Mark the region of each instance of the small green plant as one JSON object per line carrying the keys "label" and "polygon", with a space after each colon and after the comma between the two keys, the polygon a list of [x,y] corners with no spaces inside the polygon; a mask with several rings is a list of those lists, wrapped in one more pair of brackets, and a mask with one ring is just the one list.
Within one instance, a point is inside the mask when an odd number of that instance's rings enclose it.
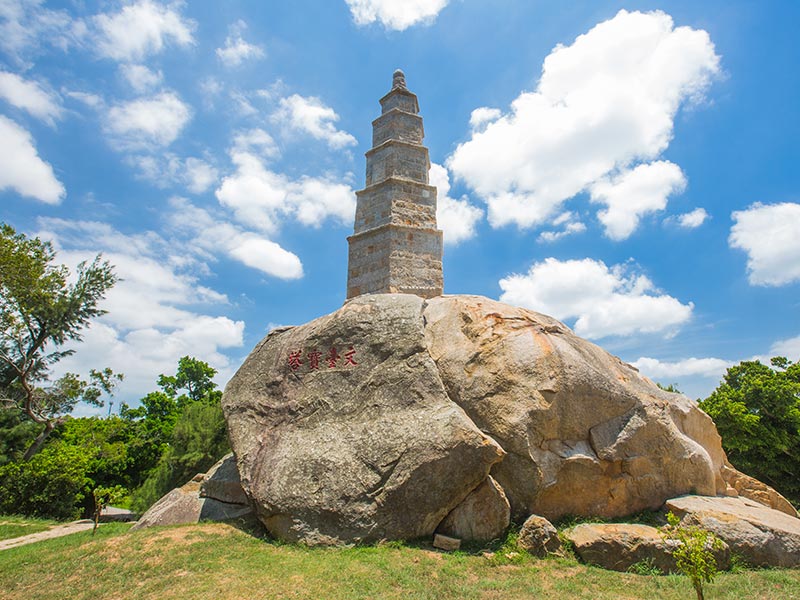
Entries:
{"label": "small green plant", "polygon": [[667,515],[668,524],[660,529],[662,536],[671,545],[670,552],[675,559],[678,570],[684,575],[690,578],[697,595],[697,600],[704,600],[703,584],[712,582],[718,571],[715,552],[722,548],[722,541],[711,532],[696,526],[682,525],[679,518],[670,511]]}
{"label": "small green plant", "polygon": [[633,574],[645,576],[657,576],[662,574],[660,569],[657,567],[653,558],[646,558],[631,565],[627,571]]}
{"label": "small green plant", "polygon": [[515,530],[510,530],[500,546],[491,556],[490,561],[495,565],[501,565],[519,563],[525,560],[527,553],[519,547],[518,543],[519,533]]}
{"label": "small green plant", "polygon": [[94,502],[94,515],[93,519],[94,523],[92,531],[92,536],[94,536],[97,528],[102,511],[111,504],[118,501],[126,494],[126,490],[121,486],[117,485],[110,487],[104,487],[100,486],[93,489],[92,493]]}

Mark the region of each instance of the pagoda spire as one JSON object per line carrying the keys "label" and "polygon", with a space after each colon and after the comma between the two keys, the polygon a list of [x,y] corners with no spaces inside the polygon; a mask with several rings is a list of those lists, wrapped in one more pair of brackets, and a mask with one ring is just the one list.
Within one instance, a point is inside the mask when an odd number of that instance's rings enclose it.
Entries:
{"label": "pagoda spire", "polygon": [[349,248],[347,298],[370,293],[411,293],[427,298],[441,295],[443,290],[442,257],[442,233],[436,226],[437,189],[429,184],[428,174],[430,167],[428,149],[422,145],[424,131],[417,96],[407,89],[404,73],[399,69],[394,72],[392,88],[380,101],[382,113],[373,123],[373,146],[366,154],[366,188],[357,192],[357,201],[354,234],[348,238]]}

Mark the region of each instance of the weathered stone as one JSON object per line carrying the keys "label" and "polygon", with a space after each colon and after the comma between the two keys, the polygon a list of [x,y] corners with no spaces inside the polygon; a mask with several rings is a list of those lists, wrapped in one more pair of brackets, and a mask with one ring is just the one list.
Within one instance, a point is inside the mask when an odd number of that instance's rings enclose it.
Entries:
{"label": "weathered stone", "polygon": [[203,478],[200,489],[200,496],[214,499],[225,503],[246,505],[250,504],[242,488],[234,455],[232,453],[225,456],[213,466]]}
{"label": "weathered stone", "polygon": [[130,530],[136,530],[156,526],[196,523],[203,521],[220,521],[245,517],[253,512],[249,505],[233,504],[219,501],[212,498],[201,497],[200,493],[201,483],[193,479],[182,487],[174,489],[168,493],[151,506]]}
{"label": "weathered stone", "polygon": [[349,237],[347,298],[371,293],[412,293],[426,298],[440,295],[443,290],[442,261],[442,232],[436,228],[436,187],[429,185],[430,162],[427,148],[422,145],[424,134],[417,97],[403,85],[393,85],[391,91],[381,99],[382,113],[373,123],[373,147],[366,154],[366,187],[358,192],[353,236]]}
{"label": "weathered stone", "polygon": [[689,496],[667,500],[665,508],[682,518],[682,522],[692,525],[697,525],[711,531],[728,544],[732,552],[738,554],[748,563],[755,566],[795,567],[800,565],[800,520],[783,512],[769,508],[758,502],[745,498]]}
{"label": "weathered stone", "polygon": [[793,507],[789,501],[772,488],[752,477],[738,471],[726,462],[722,470],[723,477],[729,487],[725,495],[732,496],[741,496],[760,503],[794,517],[798,516],[797,510]]}
{"label": "weathered stone", "polygon": [[510,506],[506,497],[501,488],[491,477],[487,478],[447,515],[437,529],[439,533],[452,537],[470,541],[488,541],[498,538],[504,533],[510,522]]}
{"label": "weathered stone", "polygon": [[[639,524],[582,524],[566,531],[564,535],[573,545],[575,552],[583,562],[611,570],[626,572],[636,563],[643,563],[658,569],[663,573],[677,572],[677,567],[671,552],[671,543],[664,540],[657,528]],[[724,544],[714,553],[718,567],[723,570],[730,567],[730,549]]]}
{"label": "weathered stone", "polygon": [[436,533],[434,536],[433,545],[436,548],[441,549],[447,551],[454,551],[459,549],[461,544],[461,540],[459,539]]}
{"label": "weathered stone", "polygon": [[[659,509],[666,499],[685,493],[733,494],[732,476],[712,420],[685,396],[662,391],[636,371],[550,317],[476,296],[443,296],[426,300],[411,295],[375,294],[351,299],[339,311],[299,327],[276,330],[259,344],[225,390],[223,405],[243,484],[266,527],[279,538],[314,543],[338,543],[426,536],[491,473],[504,492],[517,519],[536,513],[552,520],[566,514],[618,518],[645,509]],[[334,369],[324,359],[331,348],[354,351],[355,366],[340,356]]]}
{"label": "weathered stone", "polygon": [[508,455],[491,472],[508,497],[514,518],[524,518],[533,513],[554,519],[567,514],[609,517],[624,516],[641,510],[659,508],[667,498],[690,492],[713,495],[729,489],[721,474],[726,461],[714,423],[688,397],[662,391],[633,368],[593,344],[574,335],[565,325],[547,316],[477,296],[444,296],[427,300],[424,312],[427,347],[437,366],[450,398],[465,410],[477,427],[501,445]]}
{"label": "weathered stone", "polygon": [[531,515],[524,523],[520,531],[518,539],[518,547],[535,556],[542,558],[550,554],[559,554],[562,549],[562,545],[556,529],[548,520],[543,517],[536,515]]}
{"label": "weathered stone", "polygon": [[[425,345],[422,299],[414,295],[387,294],[356,297],[335,313],[302,326],[275,332],[262,341],[227,385],[222,401],[232,446],[237,458],[243,488],[254,502],[259,517],[272,534],[284,540],[315,544],[332,544],[385,539],[406,539],[432,535],[443,518],[486,478],[492,465],[503,457],[503,449],[478,430],[462,410],[450,400]],[[332,347],[340,356],[332,369],[326,359]],[[352,352],[353,365],[344,358],[349,348]]]}

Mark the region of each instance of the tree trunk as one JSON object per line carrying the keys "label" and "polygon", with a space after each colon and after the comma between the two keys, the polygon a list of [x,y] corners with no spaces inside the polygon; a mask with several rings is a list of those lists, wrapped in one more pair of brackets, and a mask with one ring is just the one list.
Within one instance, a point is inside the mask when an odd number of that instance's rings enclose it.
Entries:
{"label": "tree trunk", "polygon": [[694,582],[693,582],[697,596],[697,600],[704,600],[703,586],[702,581],[696,581]]}
{"label": "tree trunk", "polygon": [[49,435],[55,428],[57,422],[49,421],[45,424],[45,428],[37,437],[25,453],[23,460],[28,461],[39,451]]}

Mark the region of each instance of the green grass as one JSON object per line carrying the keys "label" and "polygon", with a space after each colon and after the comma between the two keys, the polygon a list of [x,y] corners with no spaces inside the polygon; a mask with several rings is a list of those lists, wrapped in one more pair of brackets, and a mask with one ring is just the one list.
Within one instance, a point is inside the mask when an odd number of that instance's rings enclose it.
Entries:
{"label": "green grass", "polygon": [[25,517],[0,515],[0,540],[5,540],[43,531],[59,523],[55,521],[32,519]]}
{"label": "green grass", "polygon": [[[5,600],[28,599],[166,599],[192,598],[237,599],[453,599],[558,598],[596,600],[654,599],[679,600],[695,597],[688,578],[617,573],[585,566],[569,558],[538,560],[525,555],[519,562],[499,563],[474,552],[441,553],[421,544],[410,546],[396,544],[338,549],[307,548],[265,541],[225,524],[216,523],[128,532],[129,524],[103,524],[93,539],[88,531],[0,552],[0,595]],[[800,599],[800,570],[754,570],[721,574],[707,589],[708,600],[752,598],[782,600]]]}

